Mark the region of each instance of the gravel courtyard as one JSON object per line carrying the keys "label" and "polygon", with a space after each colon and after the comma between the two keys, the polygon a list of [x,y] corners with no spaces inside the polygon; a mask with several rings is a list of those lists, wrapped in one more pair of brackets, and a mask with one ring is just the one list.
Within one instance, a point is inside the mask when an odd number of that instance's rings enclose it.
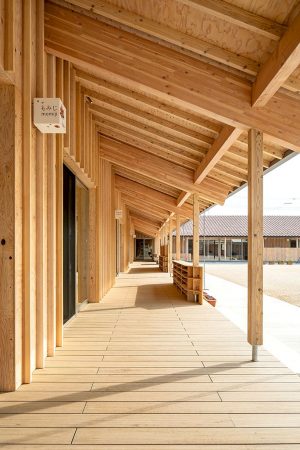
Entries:
{"label": "gravel courtyard", "polygon": [[[274,297],[288,302],[294,305],[300,306],[300,264],[296,264],[292,265],[264,265],[264,293]],[[206,263],[206,272],[242,286],[247,286],[247,263]]]}

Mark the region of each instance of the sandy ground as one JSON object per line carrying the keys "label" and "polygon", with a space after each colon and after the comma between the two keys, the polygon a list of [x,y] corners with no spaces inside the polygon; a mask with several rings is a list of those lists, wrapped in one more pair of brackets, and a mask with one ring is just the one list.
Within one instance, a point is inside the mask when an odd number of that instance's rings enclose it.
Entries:
{"label": "sandy ground", "polygon": [[[300,306],[300,264],[296,264],[292,265],[264,265],[264,293],[271,296],[288,302],[294,305]],[[214,275],[242,286],[247,286],[247,264],[243,263],[206,263],[206,269],[207,273]]]}

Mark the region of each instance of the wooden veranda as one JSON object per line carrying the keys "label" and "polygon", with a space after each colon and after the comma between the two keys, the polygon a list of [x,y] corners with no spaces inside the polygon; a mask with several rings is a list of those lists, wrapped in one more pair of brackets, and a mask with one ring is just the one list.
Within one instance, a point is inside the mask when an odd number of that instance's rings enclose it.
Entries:
{"label": "wooden veranda", "polygon": [[[65,325],[66,278],[65,243],[72,238],[78,247],[75,211],[73,216],[75,232],[65,237],[64,168],[87,192],[86,238],[74,252],[74,265],[79,252],[85,255],[86,302],[91,303],[73,323],[81,324],[88,316],[101,329],[108,295],[128,294],[123,288],[111,291],[118,273],[127,272],[133,260],[134,236],[140,234],[155,239],[155,253],[159,253],[160,244],[170,244],[173,231],[177,229],[176,254],[180,258],[179,224],[193,218],[193,265],[199,266],[199,213],[216,204],[223,204],[229,195],[247,183],[249,187],[248,216],[249,227],[248,238],[249,275],[248,340],[253,360],[257,360],[257,346],[263,344],[262,309],[263,281],[263,174],[300,151],[300,2],[294,0],[0,0],[0,328],[0,391],[13,391],[25,384],[18,393],[0,397],[12,400],[35,390],[41,377],[98,377],[95,371],[64,373],[66,357],[56,374],[48,365],[42,374],[32,373],[37,369],[45,369],[47,356],[60,361],[74,332],[73,325]],[[273,441],[257,429],[258,441],[231,439],[228,429],[220,442],[196,431],[197,440],[177,442],[175,430],[170,445],[219,444],[242,444],[238,448],[261,448],[249,445],[271,444],[270,449],[297,448],[283,444],[300,444],[299,432],[275,425]],[[66,107],[67,125],[65,134],[42,134],[33,123],[33,98],[60,98]],[[186,304],[181,310],[192,311],[199,320],[198,329],[212,315],[215,329],[226,324],[222,337],[231,341],[224,331],[232,326],[206,307]],[[287,375],[294,383],[284,385],[283,394],[269,398],[270,382],[261,398],[276,402],[297,385],[295,375]],[[254,411],[248,404],[238,409],[220,409],[226,414],[237,414],[235,424],[249,423],[238,415]],[[71,444],[75,423],[70,415],[66,442],[61,442],[40,440],[37,444]],[[293,404],[276,404],[277,412],[295,412]],[[278,423],[264,403],[265,424]],[[74,410],[81,412],[83,397],[76,390]],[[172,321],[177,308],[166,306],[166,320]],[[270,379],[285,368],[270,365]],[[116,298],[110,307],[122,317],[121,307]],[[190,403],[185,411],[203,411],[203,406]],[[170,285],[164,293],[181,304]],[[181,344],[188,348],[195,344],[186,334]],[[239,376],[248,365],[234,372],[235,382],[243,384]],[[297,412],[285,423],[298,426]],[[112,445],[133,444],[124,437],[124,441],[111,440]],[[148,443],[161,446],[167,444],[167,433],[162,440]],[[214,382],[212,373],[203,367],[200,372]],[[132,404],[113,411],[126,415]],[[168,245],[168,264],[171,271],[172,247]],[[163,296],[159,286],[151,295],[151,306],[156,294]],[[224,427],[231,426],[235,420],[226,416]],[[135,443],[142,449],[147,433]],[[213,344],[208,347],[206,357],[213,356]],[[117,419],[118,427],[126,426],[126,419]],[[138,308],[128,309],[125,303],[126,318]],[[93,342],[93,332],[86,329],[86,336]],[[83,347],[82,362],[90,354]],[[171,406],[162,405],[163,410],[174,412]],[[114,322],[116,316],[111,312],[106,317]],[[141,314],[141,319],[152,321],[151,316]],[[76,434],[73,444],[83,444]],[[178,332],[178,315],[173,325]],[[262,363],[250,370],[267,367]],[[103,364],[89,366],[100,370]],[[79,339],[84,341],[85,335],[80,331]],[[20,423],[29,423],[20,416]]]}

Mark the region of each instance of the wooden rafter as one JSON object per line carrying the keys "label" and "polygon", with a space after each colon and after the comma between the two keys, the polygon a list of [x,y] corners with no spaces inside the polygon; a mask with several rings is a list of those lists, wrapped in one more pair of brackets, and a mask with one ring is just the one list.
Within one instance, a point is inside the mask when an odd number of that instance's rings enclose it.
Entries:
{"label": "wooden rafter", "polygon": [[[147,121],[143,118],[128,114],[127,104],[122,106],[124,107],[117,112],[111,110],[109,97],[107,100],[108,104],[103,103],[99,106],[92,104],[91,111],[100,117],[111,120],[112,122],[125,124],[140,133],[141,131],[149,136],[159,136],[161,140],[170,144],[171,143],[177,147],[193,152],[197,154],[205,152],[205,149],[209,148],[214,139],[203,134],[199,135],[198,139],[194,138],[192,143],[190,139],[188,139],[174,135],[173,129],[162,126],[152,122],[152,118]],[[123,111],[127,114],[122,116]]]}
{"label": "wooden rafter", "polygon": [[121,192],[137,199],[147,204],[158,207],[173,213],[179,214],[183,217],[192,218],[192,208],[186,205],[182,207],[177,207],[176,200],[175,198],[163,193],[156,190],[122,177],[120,176],[115,176],[115,180],[116,186]]}
{"label": "wooden rafter", "polygon": [[[251,83],[224,70],[210,66],[187,56],[179,55],[173,50],[161,47],[157,53],[157,44],[119,30],[90,18],[51,4],[47,4],[45,35],[46,39],[46,49],[54,55],[61,56],[96,75],[109,80],[118,80],[118,83],[163,101],[172,101],[185,106],[195,113],[199,113],[244,130],[250,127],[259,127],[275,141],[292,149],[299,150],[299,130],[293,126],[296,121],[300,121],[300,113],[297,100],[278,91],[273,99],[263,111],[254,111],[251,106]],[[285,127],[282,126],[282,114],[285,118]],[[181,81],[183,74],[186,81],[183,86]],[[155,64],[153,64],[153,53],[155,53]],[[278,102],[282,106],[278,111]],[[122,47],[118,44],[122,39]],[[66,24],[68,29],[66,34]]]}
{"label": "wooden rafter", "polygon": [[161,226],[162,222],[152,218],[143,216],[142,214],[130,211],[131,218],[135,221],[139,221],[139,222],[149,226],[150,227],[158,228]]}
{"label": "wooden rafter", "polygon": [[[71,7],[78,6],[79,10],[95,17],[107,19],[111,21],[116,26],[129,28],[134,32],[138,33],[149,39],[156,40],[163,45],[174,47],[178,52],[183,52],[200,57],[208,58],[211,60],[239,70],[247,74],[256,76],[260,68],[260,64],[252,59],[246,57],[215,45],[213,42],[208,42],[182,32],[133,13],[104,1],[100,0],[95,1],[91,0],[67,0]],[[270,39],[278,40],[285,31],[285,26],[254,14],[231,4],[228,5],[224,2],[211,0],[207,1],[206,0],[192,1],[186,0],[186,3],[190,3],[192,7],[196,7],[204,12],[217,16],[226,21],[255,32]],[[300,84],[296,79],[285,85],[289,89],[298,91],[300,88]]]}
{"label": "wooden rafter", "polygon": [[173,127],[177,129],[185,128],[196,134],[203,132],[213,138],[220,132],[221,125],[198,114],[197,115],[177,105],[149,97],[144,94],[112,82],[106,80],[98,76],[93,75],[77,68],[76,71],[76,78],[84,88],[93,92],[106,95],[110,100],[110,104],[114,104],[114,100],[120,101],[126,105],[126,109],[132,107],[141,111],[145,114],[150,114],[154,117],[171,122]]}
{"label": "wooden rafter", "polygon": [[193,183],[194,172],[177,164],[171,163],[162,158],[140,150],[132,146],[117,142],[101,136],[100,157],[112,163],[129,169],[137,172],[185,191],[197,192],[200,197],[209,201],[222,204],[225,200],[227,194],[221,192],[213,191],[209,188],[195,185]]}
{"label": "wooden rafter", "polygon": [[236,25],[264,36],[270,39],[278,40],[285,31],[285,26],[263,17],[257,15],[233,4],[222,0],[179,0],[182,2],[200,10],[201,11]]}
{"label": "wooden rafter", "polygon": [[177,199],[177,205],[178,207],[182,206],[189,197],[190,197],[191,193],[192,192],[188,192],[182,191],[178,198]]}
{"label": "wooden rafter", "polygon": [[215,166],[225,153],[232,145],[242,132],[243,131],[229,126],[225,126],[222,130],[220,134],[211,147],[197,168],[195,174],[194,182],[197,184],[201,183]]}
{"label": "wooden rafter", "polygon": [[169,216],[168,212],[164,213],[161,209],[157,208],[153,210],[150,206],[146,204],[142,205],[138,202],[128,196],[124,195],[122,195],[122,201],[123,199],[125,205],[128,206],[130,212],[140,213],[142,216],[147,217],[158,220],[163,221]]}
{"label": "wooden rafter", "polygon": [[[178,125],[171,120],[167,120],[156,115],[141,110],[136,107],[133,107],[127,103],[116,100],[110,96],[104,96],[94,93],[90,90],[86,90],[86,94],[88,92],[90,97],[93,98],[93,102],[98,106],[107,110],[123,114],[126,119],[131,119],[145,125],[150,125],[155,128],[157,135],[162,131],[172,135],[174,138],[183,139],[188,142],[194,144],[199,145],[199,143],[206,148],[213,142],[213,137],[206,134],[203,134]],[[98,101],[98,97],[102,97],[102,101]],[[94,108],[90,109],[94,111]]]}
{"label": "wooden rafter", "polygon": [[252,106],[264,107],[272,97],[279,89],[288,78],[296,69],[300,64],[300,12],[281,39],[275,51],[262,67],[260,70],[253,86],[252,95]]}
{"label": "wooden rafter", "polygon": [[95,116],[95,122],[99,128],[99,130],[103,136],[114,139],[161,157],[167,160],[169,160],[193,170],[195,169],[199,160],[203,153],[198,152],[198,158],[196,155],[190,154],[188,149],[179,148],[171,143],[167,144],[166,142],[161,141],[159,136],[148,136],[144,133],[136,132],[126,126],[119,124],[119,126],[111,122],[104,119],[99,119]]}

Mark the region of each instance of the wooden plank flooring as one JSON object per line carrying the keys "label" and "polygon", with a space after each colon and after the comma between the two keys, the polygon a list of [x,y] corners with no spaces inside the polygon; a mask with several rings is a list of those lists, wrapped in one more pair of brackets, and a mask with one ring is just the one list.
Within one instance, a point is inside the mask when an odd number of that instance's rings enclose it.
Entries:
{"label": "wooden plank flooring", "polygon": [[91,304],[66,326],[64,345],[53,358],[47,358],[47,368],[35,371],[32,385],[23,385],[17,392],[0,394],[0,448],[30,450],[34,449],[49,450],[67,449],[88,450],[184,450],[283,450],[300,449],[300,379],[265,350],[260,351],[259,362],[250,362],[251,349],[243,333],[207,303],[201,306],[186,302],[172,285],[168,274],[162,274],[150,265],[136,264],[130,274],[122,275],[115,286],[100,304]]}

